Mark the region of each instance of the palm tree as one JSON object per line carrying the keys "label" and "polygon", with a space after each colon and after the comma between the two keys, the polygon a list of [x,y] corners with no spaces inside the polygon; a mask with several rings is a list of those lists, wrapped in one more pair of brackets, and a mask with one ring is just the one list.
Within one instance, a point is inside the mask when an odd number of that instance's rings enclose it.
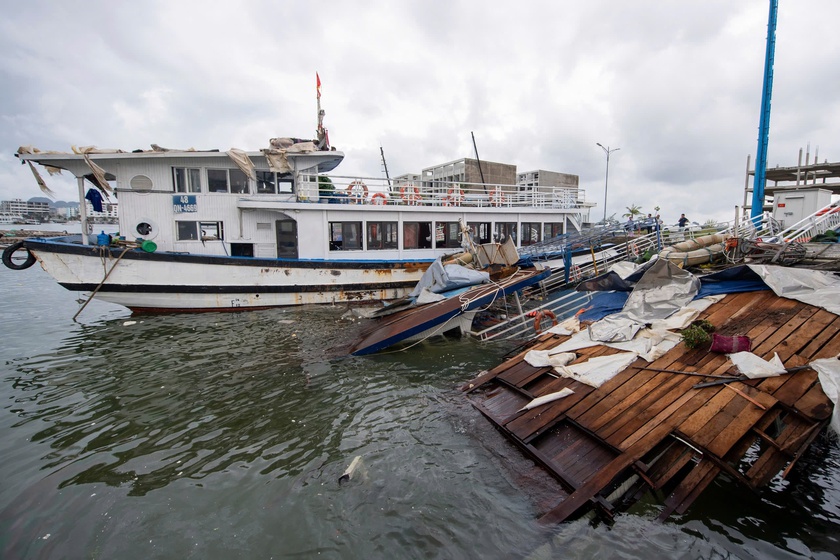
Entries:
{"label": "palm tree", "polygon": [[636,206],[635,204],[631,204],[631,206],[627,207],[626,206],[627,212],[622,215],[624,217],[633,218],[635,221],[635,217],[642,214],[641,207]]}

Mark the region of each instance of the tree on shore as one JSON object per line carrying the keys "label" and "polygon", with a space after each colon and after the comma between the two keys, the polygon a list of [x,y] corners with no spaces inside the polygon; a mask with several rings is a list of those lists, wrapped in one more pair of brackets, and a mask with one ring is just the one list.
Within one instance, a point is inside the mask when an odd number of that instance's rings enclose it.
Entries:
{"label": "tree on shore", "polygon": [[626,208],[627,212],[622,215],[623,217],[632,218],[635,220],[636,216],[642,215],[641,207],[636,206],[635,204],[630,204],[632,205]]}

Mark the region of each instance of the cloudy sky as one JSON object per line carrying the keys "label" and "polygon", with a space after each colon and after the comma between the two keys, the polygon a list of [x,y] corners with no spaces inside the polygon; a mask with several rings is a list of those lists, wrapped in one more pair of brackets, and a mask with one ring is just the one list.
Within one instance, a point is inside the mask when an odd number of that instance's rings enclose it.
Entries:
{"label": "cloudy sky", "polygon": [[[69,152],[71,144],[131,150],[155,144],[172,148],[258,150],[275,136],[313,137],[316,121],[315,74],[320,73],[325,121],[333,145],[346,153],[341,175],[382,177],[381,146],[391,177],[473,155],[472,132],[482,160],[516,164],[519,171],[542,169],[577,174],[588,199],[598,203],[592,219],[603,217],[606,155],[595,143],[619,149],[610,158],[607,214],[621,216],[632,203],[651,213],[656,205],[669,223],[685,212],[693,221],[730,220],[743,197],[747,156],[755,157],[770,0],[549,0],[510,2],[491,0],[356,1],[218,0],[7,2],[0,25],[0,200],[41,195],[28,169],[13,157],[19,145]],[[780,0],[768,165],[796,165],[800,148],[829,161],[840,161],[840,3],[836,0]],[[48,182],[62,200],[76,199],[75,182],[50,176]]]}

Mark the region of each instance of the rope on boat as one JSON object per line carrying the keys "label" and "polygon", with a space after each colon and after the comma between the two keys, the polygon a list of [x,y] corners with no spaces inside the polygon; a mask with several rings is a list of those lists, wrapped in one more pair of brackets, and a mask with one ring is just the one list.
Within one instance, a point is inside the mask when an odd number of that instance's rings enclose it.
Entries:
{"label": "rope on boat", "polygon": [[104,276],[103,279],[80,308],[73,317],[72,320],[74,321],[90,302],[96,294],[104,284],[117,265],[121,259],[132,247],[126,247],[118,257],[115,261],[112,267],[107,272]]}

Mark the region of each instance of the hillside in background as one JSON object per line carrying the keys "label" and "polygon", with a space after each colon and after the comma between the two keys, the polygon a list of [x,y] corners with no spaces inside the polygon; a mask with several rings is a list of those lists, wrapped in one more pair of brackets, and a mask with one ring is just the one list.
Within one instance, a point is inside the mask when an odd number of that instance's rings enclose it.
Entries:
{"label": "hillside in background", "polygon": [[53,201],[48,198],[44,197],[33,197],[28,200],[28,202],[44,202],[48,203],[51,208],[78,208],[80,203],[76,202]]}

